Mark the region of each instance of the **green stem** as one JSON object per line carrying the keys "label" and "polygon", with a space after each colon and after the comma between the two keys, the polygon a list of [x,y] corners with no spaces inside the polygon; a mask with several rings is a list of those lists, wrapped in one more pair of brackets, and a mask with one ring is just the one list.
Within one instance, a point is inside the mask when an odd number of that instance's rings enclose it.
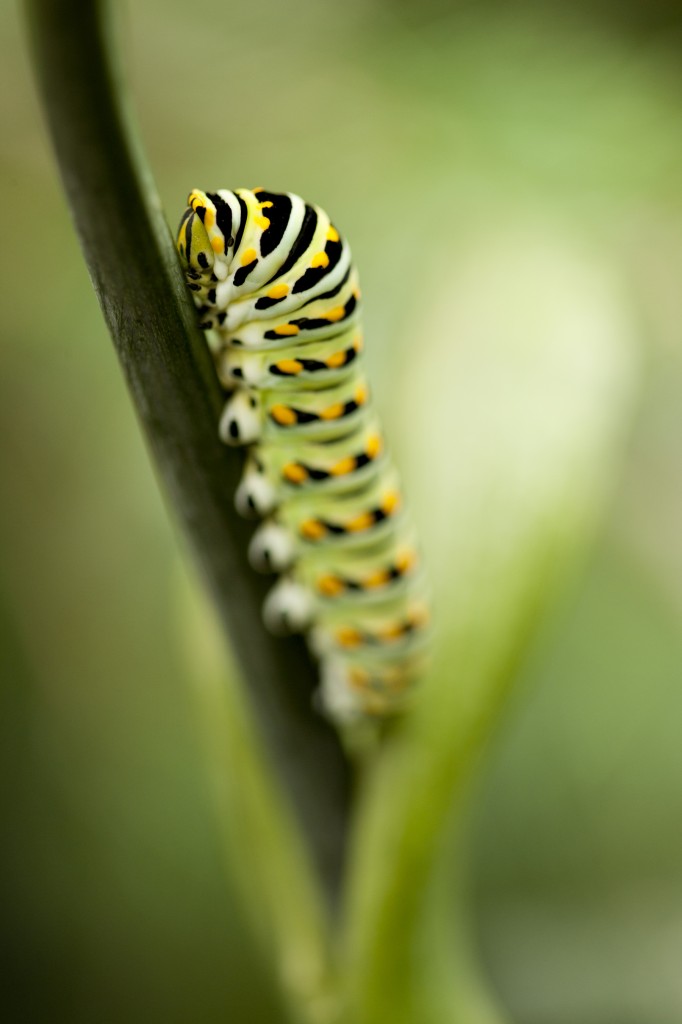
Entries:
{"label": "green stem", "polygon": [[216,818],[220,828],[231,880],[238,891],[253,933],[278,977],[282,999],[282,1016],[292,1024],[336,1024],[339,1009],[334,946],[318,888],[308,866],[300,835],[282,803],[278,785],[265,768],[260,739],[247,712],[235,667],[228,664],[227,672],[217,624],[208,604],[182,574],[178,591],[181,651],[192,677],[201,681],[194,689],[205,738],[204,746]]}
{"label": "green stem", "polygon": [[153,183],[123,107],[122,91],[111,50],[107,5],[76,0],[26,0],[36,75],[65,188],[91,276],[161,481],[210,590],[234,650],[277,772],[295,807],[325,889],[333,900],[340,884],[350,798],[350,771],[335,731],[312,709],[310,697],[316,682],[316,671],[301,641],[272,639],[263,629],[260,610],[268,584],[251,571],[245,555],[250,529],[232,509],[242,459],[217,441],[217,426],[223,398],[178,262]]}
{"label": "green stem", "polygon": [[476,945],[471,884],[470,839],[471,816],[467,806],[472,803],[470,792],[465,800],[456,801],[452,813],[453,824],[435,856],[432,874],[426,893],[415,944],[421,968],[416,979],[414,1002],[420,1009],[421,1021],[442,1023],[448,1021],[458,1024],[507,1024],[509,1017],[491,991],[490,984],[482,970]]}

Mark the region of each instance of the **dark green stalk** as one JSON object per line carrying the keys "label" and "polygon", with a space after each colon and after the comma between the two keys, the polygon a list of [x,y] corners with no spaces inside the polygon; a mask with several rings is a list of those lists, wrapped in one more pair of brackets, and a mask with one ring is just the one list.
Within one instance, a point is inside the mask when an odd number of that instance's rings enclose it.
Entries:
{"label": "dark green stalk", "polygon": [[301,641],[272,639],[262,627],[260,607],[269,583],[252,572],[244,555],[251,530],[233,511],[233,496],[240,472],[241,457],[217,441],[217,422],[224,401],[152,182],[123,109],[115,55],[111,55],[106,10],[102,3],[77,0],[26,0],[36,74],[64,185],[91,276],[160,479],[218,608],[272,756],[273,767],[290,796],[326,890],[332,899],[340,883],[347,825],[350,788],[349,767],[335,732],[311,707],[311,693],[316,683],[316,671]]}

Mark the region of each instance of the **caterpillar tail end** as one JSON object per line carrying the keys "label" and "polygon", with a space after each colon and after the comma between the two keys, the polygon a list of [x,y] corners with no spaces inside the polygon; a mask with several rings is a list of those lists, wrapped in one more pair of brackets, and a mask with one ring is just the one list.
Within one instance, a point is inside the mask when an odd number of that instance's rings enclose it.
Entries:
{"label": "caterpillar tail end", "polygon": [[316,706],[320,713],[337,725],[348,726],[359,723],[366,718],[366,712],[359,694],[349,684],[349,674],[347,666],[333,658],[325,657],[320,661],[320,684],[314,698]]}

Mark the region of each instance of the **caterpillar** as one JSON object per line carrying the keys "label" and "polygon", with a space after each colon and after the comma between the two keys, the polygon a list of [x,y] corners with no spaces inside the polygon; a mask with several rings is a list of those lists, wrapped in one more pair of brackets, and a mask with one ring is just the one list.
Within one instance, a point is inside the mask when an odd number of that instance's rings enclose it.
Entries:
{"label": "caterpillar", "polygon": [[359,278],[347,243],[323,210],[293,194],[255,189],[191,191],[177,234],[177,247],[203,328],[210,332],[218,377],[229,395],[218,428],[225,444],[247,447],[243,473],[234,501],[241,515],[262,519],[250,543],[249,560],[256,570],[279,575],[262,609],[266,625],[273,633],[303,632],[320,666],[320,696],[324,711],[335,721],[390,714],[402,708],[424,668],[428,650],[429,603],[420,552],[362,368]]}

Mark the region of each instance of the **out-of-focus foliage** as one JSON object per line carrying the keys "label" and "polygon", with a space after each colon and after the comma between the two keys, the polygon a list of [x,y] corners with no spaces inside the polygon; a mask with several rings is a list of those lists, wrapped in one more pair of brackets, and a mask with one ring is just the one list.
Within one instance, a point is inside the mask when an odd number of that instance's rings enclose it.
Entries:
{"label": "out-of-focus foliage", "polygon": [[[329,208],[352,242],[363,280],[370,368],[378,398],[406,466],[413,505],[428,509],[428,449],[419,468],[403,432],[402,379],[417,370],[422,331],[447,333],[450,291],[453,332],[479,329],[500,299],[499,267],[519,249],[520,296],[547,302],[547,277],[537,271],[539,238],[551,265],[558,246],[607,268],[638,310],[644,347],[643,398],[626,468],[598,553],[538,645],[482,794],[474,862],[483,947],[502,995],[521,1024],[677,1024],[682,1013],[679,961],[682,921],[680,721],[682,662],[682,486],[679,324],[682,320],[682,79],[678,17],[672,4],[469,4],[378,0],[200,5],[156,1],[131,7],[123,24],[141,132],[171,221],[193,185],[268,185],[309,195]],[[39,118],[13,7],[0,12],[0,182],[5,203],[0,364],[1,559],[0,632],[3,660],[6,927],[13,952],[11,1020],[208,1020],[273,1017],[272,985],[225,885],[218,829],[212,817],[187,670],[178,648],[174,583],[177,553],[69,221]],[[427,435],[436,418],[427,388],[408,405]],[[489,380],[474,377],[467,400],[475,404]],[[522,386],[512,372],[499,388]]]}

